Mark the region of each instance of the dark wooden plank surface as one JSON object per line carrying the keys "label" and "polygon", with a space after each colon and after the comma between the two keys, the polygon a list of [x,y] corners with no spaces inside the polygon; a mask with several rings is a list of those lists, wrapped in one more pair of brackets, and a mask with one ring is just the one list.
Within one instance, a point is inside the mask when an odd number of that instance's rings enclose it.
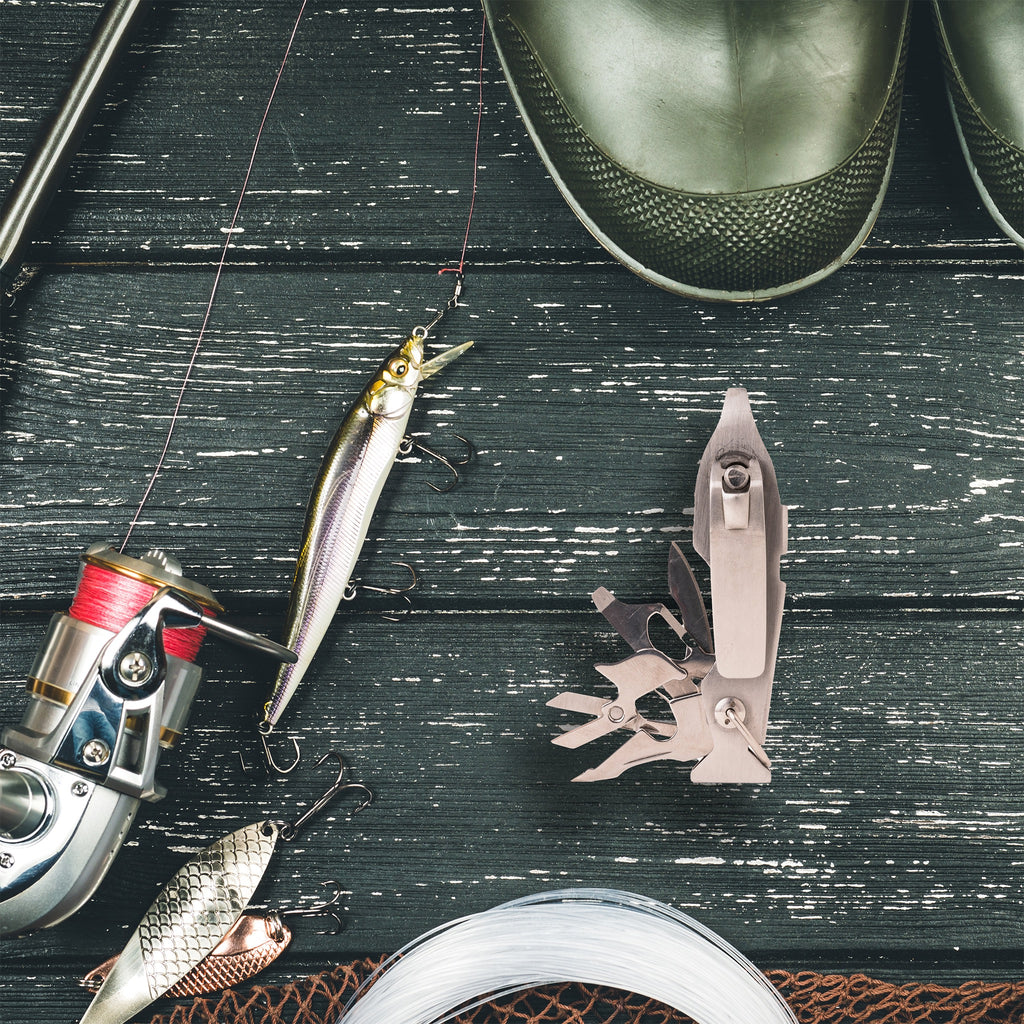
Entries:
{"label": "dark wooden plank surface", "polygon": [[[444,448],[455,430],[470,435],[480,453],[458,489],[441,497],[426,489],[430,466],[402,466],[389,480],[359,571],[381,579],[398,558],[423,576],[412,616],[396,626],[379,619],[365,600],[343,610],[292,717],[312,752],[336,740],[380,803],[348,823],[340,810],[286,851],[268,878],[267,900],[312,896],[327,876],[350,887],[348,931],[331,939],[303,930],[271,978],[282,981],[354,956],[388,951],[436,923],[534,890],[599,883],[642,891],[693,912],[765,966],[866,971],[896,980],[1018,977],[1022,966],[1020,765],[1024,736],[1017,695],[1021,665],[1022,257],[980,209],[948,123],[926,17],[919,16],[895,176],[875,232],[850,267],[785,303],[737,308],[691,304],[645,285],[607,257],[570,215],[531,147],[489,52],[480,184],[466,306],[445,325],[444,342],[476,338],[479,347],[423,390],[411,426]],[[279,632],[307,491],[333,425],[389,344],[447,296],[434,271],[457,255],[469,191],[479,13],[474,6],[407,8],[313,6],[295,45],[165,475],[148,506],[136,543],[168,546],[244,626]],[[49,614],[68,605],[80,550],[95,539],[120,540],[152,466],[211,282],[211,267],[295,5],[238,6],[161,2],[128,58],[31,255],[43,268],[19,295],[4,343],[0,494],[0,721],[20,716],[22,682]],[[549,746],[561,717],[544,703],[562,687],[599,691],[592,664],[623,653],[587,598],[601,584],[630,600],[664,597],[667,541],[688,543],[697,462],[729,385],[747,385],[791,515],[788,590],[769,743],[777,775],[764,789],[691,787],[684,772],[663,763],[590,788],[567,780],[603,754]],[[144,815],[90,909],[56,929],[2,946],[0,1021],[74,1020],[85,1004],[71,979],[122,944],[160,884],[196,849],[250,819],[311,799],[320,781],[310,772],[265,785],[242,775],[235,764],[271,675],[265,663],[207,644],[207,677],[183,745],[160,769],[171,795]],[[0,3],[0,183],[10,180],[98,9],[97,3]]]}

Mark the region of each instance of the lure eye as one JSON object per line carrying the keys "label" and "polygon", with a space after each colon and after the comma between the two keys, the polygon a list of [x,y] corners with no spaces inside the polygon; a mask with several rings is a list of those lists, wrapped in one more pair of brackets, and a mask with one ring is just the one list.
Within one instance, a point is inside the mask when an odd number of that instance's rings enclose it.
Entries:
{"label": "lure eye", "polygon": [[408,364],[403,361],[395,361],[391,366],[391,371],[395,376],[400,377],[404,376],[407,372],[408,368]]}

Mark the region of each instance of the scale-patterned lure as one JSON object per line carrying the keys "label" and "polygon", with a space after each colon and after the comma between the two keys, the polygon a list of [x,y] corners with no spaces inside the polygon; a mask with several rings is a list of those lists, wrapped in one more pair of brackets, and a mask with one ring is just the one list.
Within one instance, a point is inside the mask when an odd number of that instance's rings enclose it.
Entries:
{"label": "scale-patterned lure", "polygon": [[[214,949],[200,962],[163,994],[169,998],[184,998],[222,990],[243,983],[275,961],[291,943],[292,932],[282,920],[280,912],[242,914]],[[119,958],[115,955],[88,973],[81,981],[82,986],[96,991],[112,971]]]}
{"label": "scale-patterned lure", "polygon": [[399,452],[418,386],[468,349],[473,342],[464,343],[424,362],[424,337],[414,332],[386,358],[345,418],[329,447],[310,499],[292,590],[285,643],[299,658],[279,673],[259,728],[265,736],[276,726],[309,666],[346,591],[380,493]]}
{"label": "scale-patterned lure", "polygon": [[181,980],[216,947],[245,910],[268,865],[281,831],[274,822],[257,822],[220,839],[183,866],[165,886],[130,939],[82,1019],[81,1024],[123,1024]]}

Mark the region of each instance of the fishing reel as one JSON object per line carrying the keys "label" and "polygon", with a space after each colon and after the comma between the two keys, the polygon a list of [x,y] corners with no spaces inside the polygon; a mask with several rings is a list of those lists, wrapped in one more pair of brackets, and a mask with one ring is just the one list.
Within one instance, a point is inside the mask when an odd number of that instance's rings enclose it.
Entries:
{"label": "fishing reel", "polygon": [[0,936],[14,935],[56,924],[81,907],[96,890],[120,848],[143,800],[157,801],[167,793],[154,779],[161,750],[174,747],[184,730],[202,672],[194,662],[206,632],[291,662],[295,655],[270,640],[226,624],[217,617],[223,610],[209,588],[183,577],[179,563],[161,551],[151,550],[141,558],[126,557],[100,543],[86,550],[78,587],[69,612],[54,615],[27,680],[29,703],[18,726],[5,729],[0,737]]}

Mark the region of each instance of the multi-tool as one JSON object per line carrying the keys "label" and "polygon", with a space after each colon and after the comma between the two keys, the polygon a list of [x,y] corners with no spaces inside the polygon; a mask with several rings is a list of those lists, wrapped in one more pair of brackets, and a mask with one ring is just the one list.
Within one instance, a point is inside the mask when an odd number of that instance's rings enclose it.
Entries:
{"label": "multi-tool", "polygon": [[[622,662],[594,666],[618,691],[613,698],[564,691],[547,703],[551,707],[592,716],[589,720],[554,737],[554,744],[573,749],[620,730],[630,734],[623,744],[595,768],[583,772],[572,781],[598,781],[617,777],[630,767],[658,760],[695,762],[690,778],[697,783],[768,783],[772,764],[764,748],[785,591],[779,572],[780,557],[787,551],[787,511],[780,501],[774,468],[756,427],[745,388],[728,390],[721,418],[700,460],[695,493],[693,547],[709,565],[714,637],[698,583],[679,545],[669,546],[668,588],[679,611],[678,619],[663,603],[626,604],[601,587],[592,596],[598,609],[634,652]],[[678,638],[680,650],[667,653],[651,642],[650,623],[660,618]],[[647,705],[661,701],[669,718],[648,718]]]}

